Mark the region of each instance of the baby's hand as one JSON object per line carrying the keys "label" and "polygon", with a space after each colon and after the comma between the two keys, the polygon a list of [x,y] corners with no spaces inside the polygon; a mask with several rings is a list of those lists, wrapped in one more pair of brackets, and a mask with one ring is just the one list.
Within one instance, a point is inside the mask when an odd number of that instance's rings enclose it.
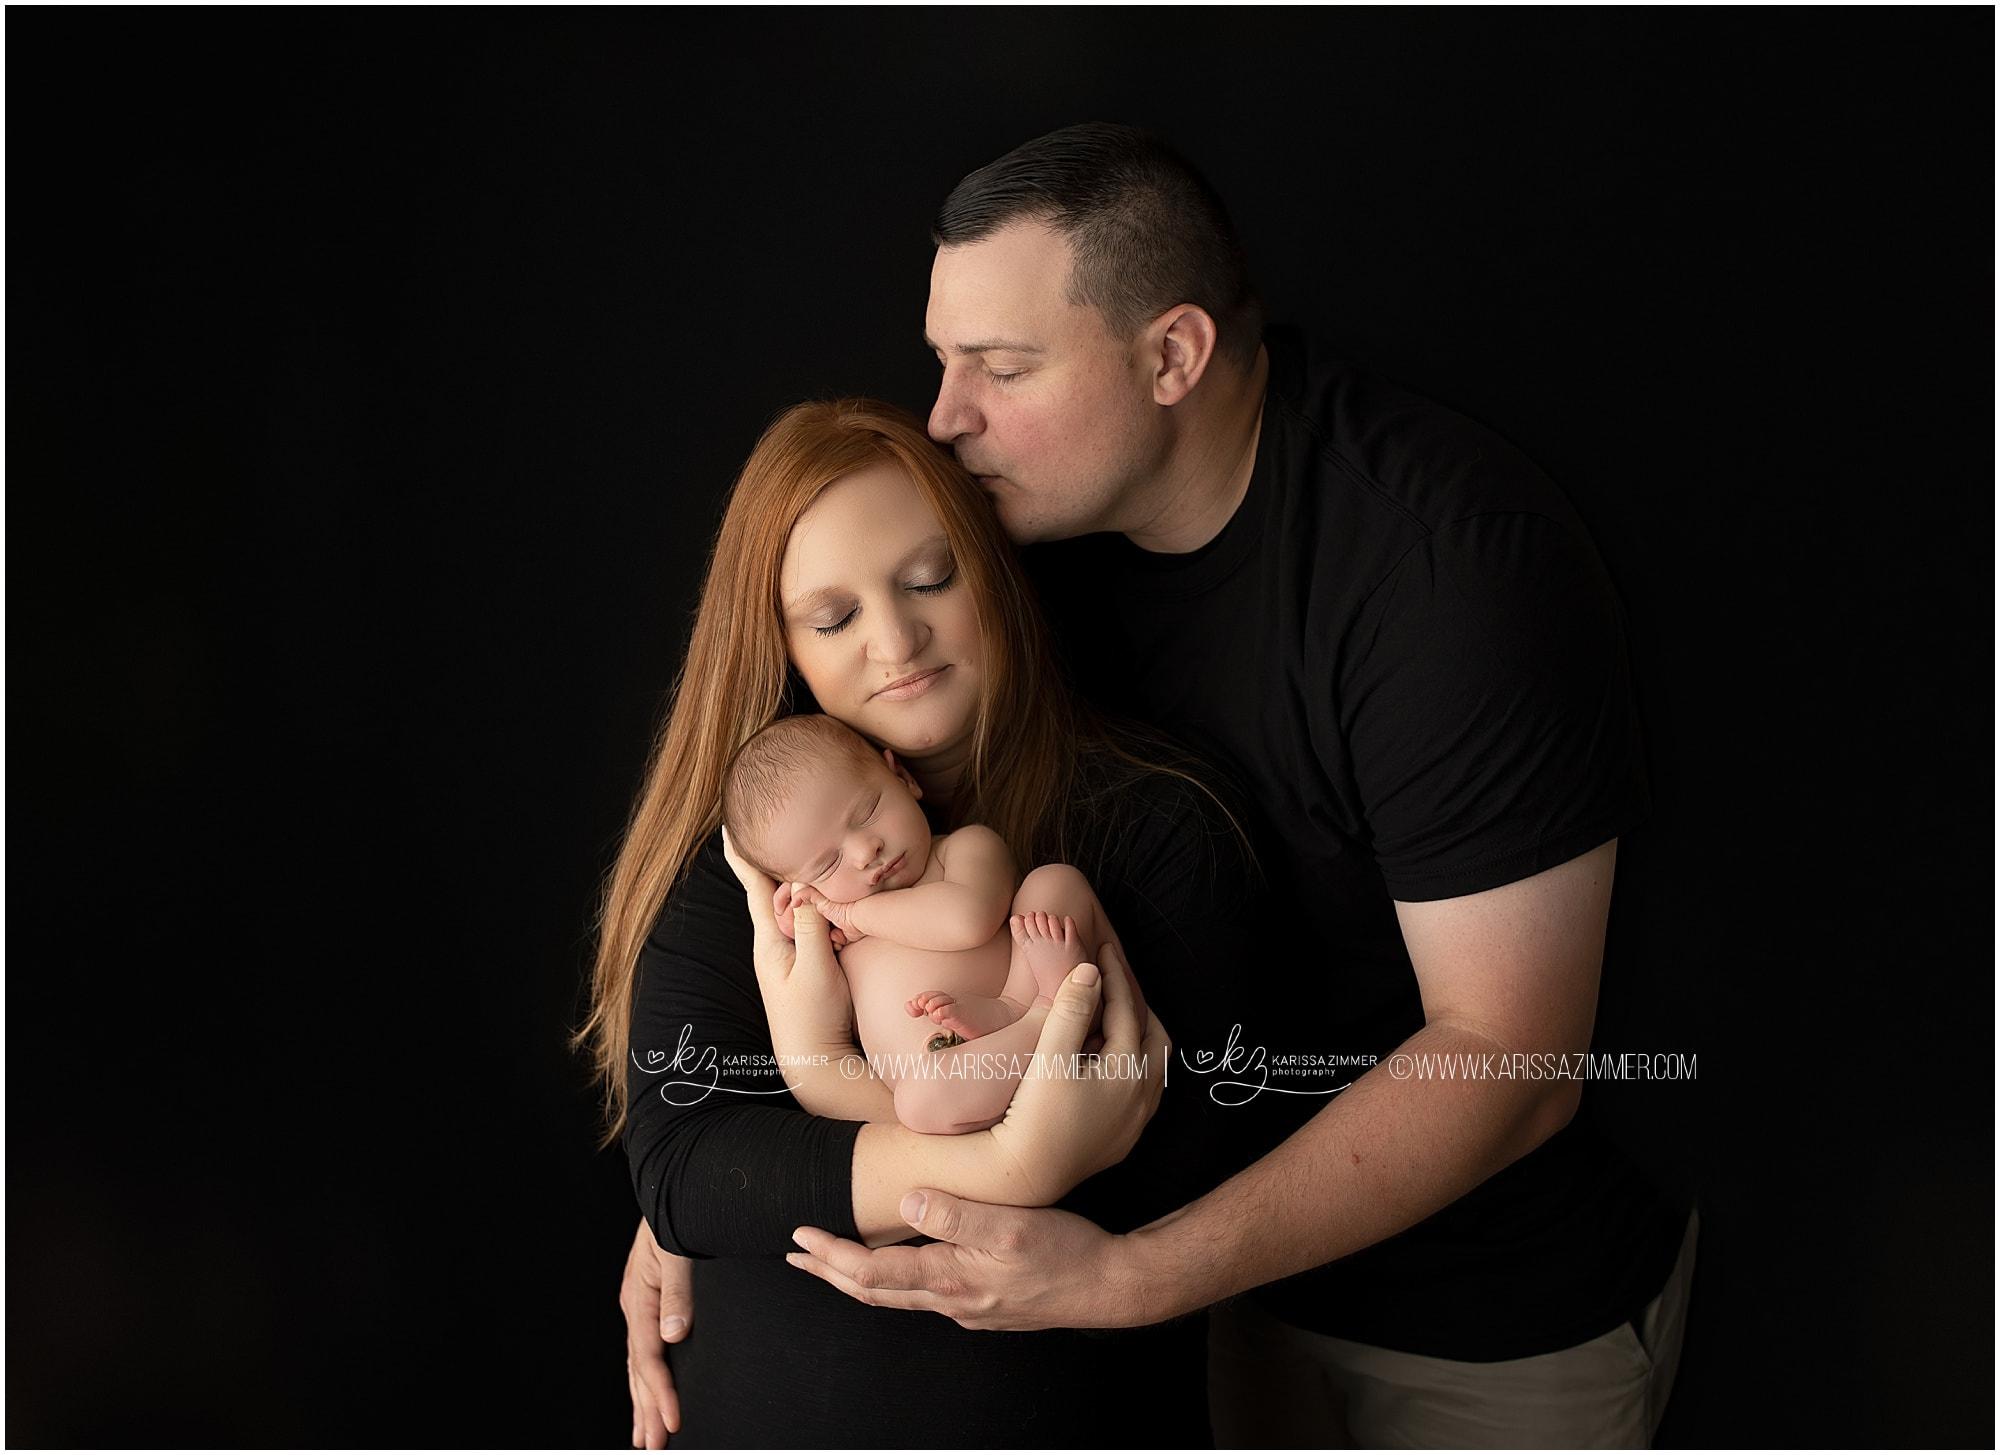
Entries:
{"label": "baby's hand", "polygon": [[[794,885],[780,882],[774,893],[774,912],[778,928],[788,940],[796,940],[792,910],[795,903],[803,901],[812,902],[805,894],[794,895]],[[845,948],[851,939],[860,936],[850,936],[837,925],[829,924],[829,936],[832,947],[837,951]]]}
{"label": "baby's hand", "polygon": [[854,902],[839,902],[831,900],[810,885],[800,884],[795,887],[794,902],[809,902],[848,944],[865,937],[853,924]]}

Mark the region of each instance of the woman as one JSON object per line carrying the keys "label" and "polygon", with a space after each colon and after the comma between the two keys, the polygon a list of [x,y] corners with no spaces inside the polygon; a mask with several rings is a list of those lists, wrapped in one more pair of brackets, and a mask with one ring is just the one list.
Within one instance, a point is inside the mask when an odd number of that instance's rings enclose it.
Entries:
{"label": "woman", "polygon": [[[878,1244],[910,1235],[896,1207],[910,1186],[929,1185],[978,1200],[1061,1204],[1120,1231],[1172,1210],[1256,1155],[1223,1153],[1226,1119],[1189,1078],[1162,1097],[1166,1025],[1215,1045],[1221,1014],[1202,985],[1237,949],[1243,870],[1211,801],[1184,775],[1123,748],[1069,697],[1013,553],[977,487],[910,417],[884,404],[851,401],[797,406],[766,431],[738,479],[718,535],[687,658],[606,896],[588,1037],[604,1084],[610,1138],[623,1135],[646,1222],[664,1250],[692,1256],[700,1331],[673,1348],[684,1444],[1101,1445],[1206,1442],[1201,1336],[1191,1325],[1102,1335],[972,1333],[936,1316],[864,1307],[781,1260],[801,1224]],[[835,1072],[852,1045],[839,975],[792,973],[792,948],[768,927],[771,884],[725,858],[717,826],[722,771],[735,747],[783,712],[818,709],[846,722],[910,768],[940,829],[978,821],[999,832],[1021,863],[1075,862],[1092,881],[1159,1018],[1148,1016],[1115,950],[1104,955],[1107,1048],[1146,1054],[1145,1078],[1080,1082],[1019,1097],[1000,1127],[962,1137],[921,1136],[896,1124],[878,1084]]]}

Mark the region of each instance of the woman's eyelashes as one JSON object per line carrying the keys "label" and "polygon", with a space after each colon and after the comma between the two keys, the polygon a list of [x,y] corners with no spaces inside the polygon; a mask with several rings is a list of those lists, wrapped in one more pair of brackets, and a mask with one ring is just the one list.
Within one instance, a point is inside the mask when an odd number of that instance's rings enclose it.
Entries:
{"label": "woman's eyelashes", "polygon": [[[954,565],[937,581],[907,583],[903,589],[922,595],[937,595],[947,590],[955,583],[956,569]],[[840,634],[859,614],[859,607],[854,607],[838,621],[829,625],[815,626],[811,629],[819,636],[828,637]]]}

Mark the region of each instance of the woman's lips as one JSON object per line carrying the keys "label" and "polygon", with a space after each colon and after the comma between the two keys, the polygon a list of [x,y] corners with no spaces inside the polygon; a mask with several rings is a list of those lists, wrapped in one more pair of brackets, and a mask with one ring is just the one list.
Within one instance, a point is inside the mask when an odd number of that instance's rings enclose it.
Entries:
{"label": "woman's lips", "polygon": [[907,700],[920,696],[929,690],[950,667],[948,665],[902,679],[874,693],[875,698],[896,701]]}

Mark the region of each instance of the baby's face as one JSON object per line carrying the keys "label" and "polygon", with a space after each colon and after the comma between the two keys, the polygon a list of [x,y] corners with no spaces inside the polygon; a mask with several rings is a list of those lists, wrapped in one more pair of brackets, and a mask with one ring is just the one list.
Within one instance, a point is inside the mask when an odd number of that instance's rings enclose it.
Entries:
{"label": "baby's face", "polygon": [[882,760],[867,770],[843,756],[825,762],[796,784],[759,835],[763,855],[785,880],[810,884],[834,902],[850,902],[880,891],[914,886],[927,866],[932,833],[912,791]]}

